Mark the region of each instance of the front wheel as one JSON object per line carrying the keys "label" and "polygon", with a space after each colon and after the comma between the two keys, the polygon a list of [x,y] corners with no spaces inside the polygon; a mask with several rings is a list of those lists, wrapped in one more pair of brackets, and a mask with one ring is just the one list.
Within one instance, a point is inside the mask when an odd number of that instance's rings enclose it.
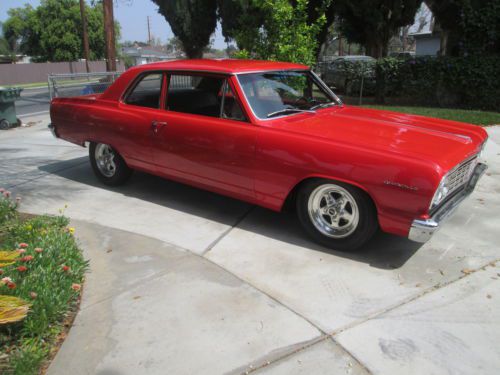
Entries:
{"label": "front wheel", "polygon": [[96,176],[105,184],[111,186],[116,186],[124,184],[128,180],[132,173],[132,169],[129,168],[121,156],[109,145],[101,143],[91,143],[89,149],[89,155],[92,168]]}
{"label": "front wheel", "polygon": [[341,182],[321,179],[315,179],[307,182],[303,185],[298,194],[296,203],[298,217],[304,229],[314,240],[327,247],[337,250],[348,251],[357,249],[367,242],[374,234],[378,227],[376,211],[373,203],[368,195],[358,188]]}

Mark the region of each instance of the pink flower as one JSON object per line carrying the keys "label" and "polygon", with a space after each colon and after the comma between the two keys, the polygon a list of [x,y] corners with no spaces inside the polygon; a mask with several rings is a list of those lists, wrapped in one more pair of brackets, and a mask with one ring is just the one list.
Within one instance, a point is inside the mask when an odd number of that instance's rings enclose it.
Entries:
{"label": "pink flower", "polygon": [[81,285],[79,284],[73,283],[71,287],[74,291],[80,291],[81,289]]}
{"label": "pink flower", "polygon": [[16,251],[20,254],[23,254],[27,251],[24,249],[17,249]]}
{"label": "pink flower", "polygon": [[29,245],[26,243],[20,243],[19,246],[21,248],[27,248]]}
{"label": "pink flower", "polygon": [[11,194],[10,191],[4,191],[3,193],[4,197],[9,198]]}
{"label": "pink flower", "polygon": [[26,256],[20,259],[23,262],[27,262],[32,260],[35,258],[31,255],[27,255],[29,256]]}
{"label": "pink flower", "polygon": [[66,265],[63,265],[62,268],[63,271],[68,272],[70,269],[70,267]]}
{"label": "pink flower", "polygon": [[37,293],[35,292],[30,292],[30,296],[32,299],[36,299],[37,297]]}
{"label": "pink flower", "polygon": [[0,193],[4,193],[5,191],[5,189],[4,188],[0,188]]}
{"label": "pink flower", "polygon": [[27,271],[27,267],[25,266],[21,266],[17,267],[17,269],[19,272],[23,272]]}
{"label": "pink flower", "polygon": [[41,248],[36,248],[33,250],[37,253],[42,253],[43,249]]}
{"label": "pink flower", "polygon": [[5,277],[1,279],[1,282],[5,284],[7,284],[13,281],[12,280],[10,277]]}

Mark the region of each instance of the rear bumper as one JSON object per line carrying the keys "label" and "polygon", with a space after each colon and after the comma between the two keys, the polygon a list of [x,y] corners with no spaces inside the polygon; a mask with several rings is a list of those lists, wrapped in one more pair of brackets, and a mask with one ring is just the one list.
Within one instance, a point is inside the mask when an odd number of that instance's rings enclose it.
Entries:
{"label": "rear bumper", "polygon": [[430,218],[425,220],[417,219],[413,221],[409,233],[408,238],[413,241],[423,243],[427,242],[432,237],[435,232],[439,230],[445,221],[451,216],[461,203],[464,200],[472,193],[479,179],[485,172],[487,168],[487,165],[483,163],[478,163],[469,181],[464,189],[447,202],[437,211]]}

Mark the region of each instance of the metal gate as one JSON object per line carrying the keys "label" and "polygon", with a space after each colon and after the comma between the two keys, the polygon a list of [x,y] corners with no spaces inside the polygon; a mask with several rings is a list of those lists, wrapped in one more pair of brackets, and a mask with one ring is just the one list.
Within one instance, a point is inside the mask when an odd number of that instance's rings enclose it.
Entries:
{"label": "metal gate", "polygon": [[103,72],[99,73],[84,73],[62,74],[48,74],[48,87],[50,98],[51,100],[55,97],[70,97],[104,92],[116,79],[122,72]]}

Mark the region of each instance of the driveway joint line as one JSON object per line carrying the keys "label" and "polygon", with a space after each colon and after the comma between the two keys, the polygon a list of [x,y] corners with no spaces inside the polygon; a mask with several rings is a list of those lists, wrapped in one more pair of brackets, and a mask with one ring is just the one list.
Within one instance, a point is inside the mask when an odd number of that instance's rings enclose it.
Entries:
{"label": "driveway joint line", "polygon": [[16,184],[7,186],[7,189],[10,189],[21,186],[46,177],[55,173],[64,171],[69,169],[74,168],[87,163],[87,161],[83,161],[69,166],[49,172],[45,172],[41,175]]}
{"label": "driveway joint line", "polygon": [[252,205],[249,209],[244,212],[240,217],[238,217],[234,224],[230,227],[228,228],[222,233],[213,241],[211,242],[201,254],[203,257],[210,251],[225,237],[236,227],[252,212],[255,207],[255,206]]}
{"label": "driveway joint line", "polygon": [[431,293],[438,291],[451,285],[465,278],[485,269],[490,266],[494,266],[498,262],[500,261],[500,257],[496,259],[492,260],[485,264],[462,275],[457,278],[444,283],[439,283],[424,290],[418,294],[414,296],[408,298],[394,305],[374,313],[367,317],[351,323],[343,327],[337,329],[330,333],[329,336],[335,336],[343,332],[365,323],[370,320],[375,319],[400,307],[404,306],[417,300]]}

